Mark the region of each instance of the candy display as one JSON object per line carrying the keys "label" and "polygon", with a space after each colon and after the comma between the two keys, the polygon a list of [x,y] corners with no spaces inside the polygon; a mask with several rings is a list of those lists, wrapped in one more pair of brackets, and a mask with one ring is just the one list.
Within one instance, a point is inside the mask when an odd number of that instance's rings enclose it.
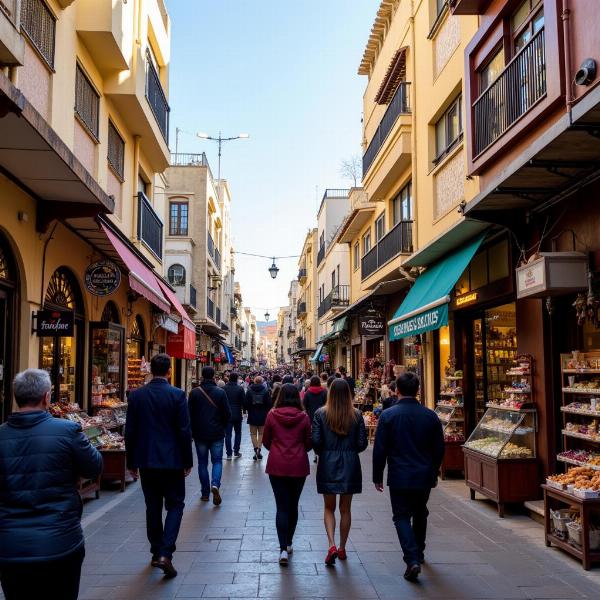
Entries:
{"label": "candy display", "polygon": [[594,441],[600,441],[600,434],[598,430],[598,421],[595,419],[590,422],[582,423],[577,423],[567,422],[563,431],[563,434],[569,436],[587,438]]}
{"label": "candy display", "polygon": [[62,402],[51,403],[49,410],[50,414],[56,417],[62,417],[67,414],[73,414],[81,412],[81,408],[78,404],[74,403]]}
{"label": "candy display", "polygon": [[456,368],[456,359],[450,355],[445,368],[445,373],[435,411],[443,427],[446,450],[442,467],[442,476],[444,477],[447,470],[456,471],[462,471],[464,467],[464,459],[461,446],[466,439],[465,431],[464,401],[462,384],[463,378],[463,371]]}
{"label": "candy display", "polygon": [[510,458],[529,458],[533,457],[533,453],[531,449],[526,447],[515,444],[510,442],[506,443],[493,437],[490,437],[469,441],[465,445],[469,448],[476,450],[482,453],[493,457]]}
{"label": "candy display", "polygon": [[506,371],[506,376],[511,377],[510,383],[504,386],[499,397],[494,398],[489,400],[488,407],[503,408],[511,410],[520,410],[520,409],[533,406],[532,382],[533,360],[529,355],[520,355],[514,362],[514,366]]}

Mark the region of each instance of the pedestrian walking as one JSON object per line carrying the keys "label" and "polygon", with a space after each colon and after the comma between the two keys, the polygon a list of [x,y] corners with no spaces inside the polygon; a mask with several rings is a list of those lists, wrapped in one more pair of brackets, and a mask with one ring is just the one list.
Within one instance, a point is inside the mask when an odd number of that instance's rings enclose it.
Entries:
{"label": "pedestrian walking", "polygon": [[[309,417],[311,424],[313,423],[314,417],[317,410],[325,405],[327,397],[327,390],[321,386],[321,379],[317,376],[313,376],[309,381],[309,386],[304,394],[303,403],[305,409]],[[317,464],[318,458],[316,452],[315,454],[313,462]]]}
{"label": "pedestrian walking", "polygon": [[262,376],[256,376],[253,384],[249,386],[245,396],[244,407],[248,415],[247,422],[249,426],[251,440],[254,450],[253,460],[262,460],[263,457],[261,451],[263,439],[263,431],[267,415],[272,405],[270,391],[264,387]]}
{"label": "pedestrian walking", "polygon": [[263,443],[269,452],[266,468],[276,501],[276,526],[280,550],[279,564],[286,566],[290,555],[293,551],[293,539],[297,524],[299,501],[307,476],[311,473],[307,454],[311,447],[311,428],[309,418],[303,409],[297,386],[288,383],[283,385],[278,395],[275,407],[268,414],[264,430]]}
{"label": "pedestrian walking", "polygon": [[[231,461],[234,457],[239,459],[242,455],[240,451],[241,441],[241,428],[243,417],[243,407],[245,395],[242,387],[238,384],[239,376],[237,372],[230,373],[228,382],[224,388],[223,388],[228,400],[231,413],[231,417],[226,427],[225,443],[226,449],[226,459]],[[232,446],[232,435],[235,434],[234,440]]]}
{"label": "pedestrian walking", "polygon": [[55,418],[47,412],[50,404],[51,382],[47,370],[29,369],[18,374],[14,379],[13,388],[17,408],[0,428],[0,579],[5,600],[20,600],[32,598],[54,598],[64,600],[78,599],[82,563],[85,555],[84,540],[81,524],[82,505],[76,485],[79,478],[96,479],[102,471],[102,457],[83,433],[80,425],[68,420]]}
{"label": "pedestrian walking", "polygon": [[[351,526],[351,507],[353,496],[362,492],[362,473],[359,454],[367,448],[368,440],[366,429],[361,413],[353,406],[350,388],[346,381],[340,378],[333,381],[329,390],[325,406],[316,411],[312,426],[312,441],[315,452],[319,457],[316,479],[318,493],[324,496],[324,521],[328,540],[329,548],[325,561],[326,566],[334,566],[336,558],[347,560],[346,546]],[[340,516],[340,544],[336,547],[335,540],[336,519],[335,514],[338,495]]]}
{"label": "pedestrian walking", "polygon": [[[198,464],[198,473],[201,486],[201,501],[207,502],[212,494],[214,506],[218,506],[222,503],[221,486],[223,451],[226,429],[231,417],[230,407],[225,390],[219,387],[215,381],[215,372],[213,367],[205,366],[202,370],[202,383],[192,391],[188,402],[192,433],[196,449]],[[209,453],[212,467],[210,478],[208,471]]]}
{"label": "pedestrian walking", "polygon": [[347,371],[345,366],[338,366],[338,372],[340,375],[349,385],[352,397],[354,398],[355,394],[355,388],[356,384],[354,378],[351,376],[347,375]]}
{"label": "pedestrian walking", "polygon": [[435,412],[421,405],[416,398],[419,390],[419,378],[413,373],[408,372],[401,375],[396,382],[397,403],[382,412],[378,424],[373,452],[373,481],[377,490],[384,492],[383,478],[386,462],[388,467],[388,482],[394,522],[407,566],[404,578],[413,582],[417,580],[424,560],[428,511],[427,504],[432,488],[436,486],[438,474],[444,454],[444,438],[441,424]]}
{"label": "pedestrian walking", "polygon": [[[141,478],[141,485],[145,500],[147,535],[152,556],[151,566],[161,569],[167,578],[173,578],[178,574],[172,562],[185,504],[185,479],[191,471],[193,460],[191,446],[191,432],[185,392],[168,384],[171,377],[171,357],[166,354],[158,354],[151,359],[152,379],[144,386],[132,391],[129,396],[125,436],[127,467],[134,478]],[[167,513],[163,524],[163,503]]]}
{"label": "pedestrian walking", "polygon": [[320,375],[321,386],[325,389],[329,388],[328,387],[327,382],[328,382],[329,374],[327,371],[323,371]]}

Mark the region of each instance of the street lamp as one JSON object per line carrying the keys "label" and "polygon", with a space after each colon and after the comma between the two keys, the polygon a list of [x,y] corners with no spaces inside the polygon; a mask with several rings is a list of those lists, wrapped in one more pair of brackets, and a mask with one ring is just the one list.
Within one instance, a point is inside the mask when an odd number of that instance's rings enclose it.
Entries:
{"label": "street lamp", "polygon": [[266,323],[267,322],[269,322],[270,317],[270,313],[267,311],[269,310],[267,310],[264,315]]}
{"label": "street lamp", "polygon": [[273,258],[273,262],[271,266],[268,270],[272,278],[275,279],[277,276],[279,269],[276,265],[275,262],[275,258]]}
{"label": "street lamp", "polygon": [[250,136],[246,133],[241,133],[236,136],[228,137],[222,137],[221,133],[220,131],[218,137],[214,137],[207,134],[208,133],[200,132],[196,134],[198,138],[203,139],[214,141],[218,142],[218,179],[220,182],[221,176],[221,167],[222,145],[223,142],[231,141],[239,139],[248,139]]}

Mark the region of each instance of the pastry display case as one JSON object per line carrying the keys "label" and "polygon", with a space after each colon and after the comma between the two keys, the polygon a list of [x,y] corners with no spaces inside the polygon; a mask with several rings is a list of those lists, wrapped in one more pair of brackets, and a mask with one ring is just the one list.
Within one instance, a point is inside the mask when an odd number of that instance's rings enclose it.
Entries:
{"label": "pastry display case", "polygon": [[91,403],[93,407],[112,405],[123,402],[124,352],[124,331],[121,326],[104,322],[91,322],[90,327],[90,393]]}
{"label": "pastry display case", "polygon": [[446,375],[436,405],[435,411],[443,426],[445,443],[445,453],[441,468],[441,474],[444,479],[447,471],[462,471],[464,467],[464,461],[461,448],[465,440],[465,424],[464,401],[462,383],[463,375],[462,371],[451,369]]}

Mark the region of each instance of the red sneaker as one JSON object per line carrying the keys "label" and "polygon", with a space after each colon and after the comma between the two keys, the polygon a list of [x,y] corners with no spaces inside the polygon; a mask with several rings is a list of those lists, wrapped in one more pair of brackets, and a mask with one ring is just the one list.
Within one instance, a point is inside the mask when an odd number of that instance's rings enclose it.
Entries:
{"label": "red sneaker", "polygon": [[336,547],[334,544],[329,550],[325,560],[325,564],[328,566],[333,566],[335,565],[335,561],[338,556],[338,552]]}
{"label": "red sneaker", "polygon": [[339,548],[338,551],[338,559],[343,561],[347,560],[347,554],[344,548]]}

